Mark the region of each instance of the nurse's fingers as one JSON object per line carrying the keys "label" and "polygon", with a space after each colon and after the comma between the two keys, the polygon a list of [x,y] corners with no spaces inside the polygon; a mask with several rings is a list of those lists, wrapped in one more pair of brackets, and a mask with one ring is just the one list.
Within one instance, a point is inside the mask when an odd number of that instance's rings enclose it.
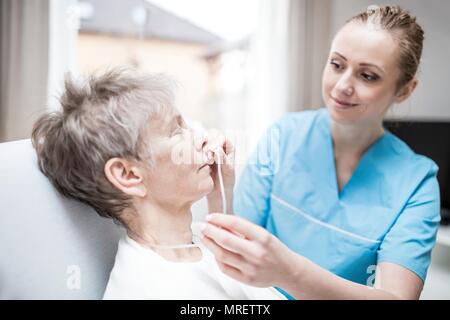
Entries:
{"label": "nurse's fingers", "polygon": [[216,226],[208,223],[204,229],[202,230],[202,234],[212,240],[218,245],[229,251],[240,254],[245,257],[251,257],[256,250],[255,246],[252,242],[229,231],[224,229],[219,228]]}
{"label": "nurse's fingers", "polygon": [[227,137],[225,137],[225,140],[223,144],[223,149],[226,155],[233,155],[235,151],[235,149],[234,145],[231,140]]}
{"label": "nurse's fingers", "polygon": [[247,280],[247,277],[238,269],[226,264],[219,261],[217,261],[219,268],[224,274],[229,276],[240,282],[249,284]]}
{"label": "nurse's fingers", "polygon": [[254,224],[249,221],[234,215],[226,215],[222,214],[212,213],[206,217],[209,223],[219,227],[227,229],[242,235],[244,237],[251,240],[262,240],[270,235],[267,231],[258,225]]}
{"label": "nurse's fingers", "polygon": [[235,159],[235,148],[232,142],[227,138],[226,137],[224,145],[225,159],[225,163],[229,166],[234,167]]}
{"label": "nurse's fingers", "polygon": [[236,253],[227,250],[217,244],[214,240],[209,238],[206,236],[201,240],[205,247],[210,250],[215,257],[218,262],[229,266],[236,270],[241,270],[239,269],[245,268],[246,263],[244,258],[240,255]]}

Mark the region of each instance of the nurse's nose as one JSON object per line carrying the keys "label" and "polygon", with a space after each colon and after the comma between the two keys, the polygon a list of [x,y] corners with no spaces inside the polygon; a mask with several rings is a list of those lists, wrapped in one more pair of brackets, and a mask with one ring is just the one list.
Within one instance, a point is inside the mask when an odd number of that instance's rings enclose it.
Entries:
{"label": "nurse's nose", "polygon": [[354,87],[351,78],[351,74],[349,73],[344,73],[340,78],[335,87],[337,92],[341,95],[350,96],[354,93]]}

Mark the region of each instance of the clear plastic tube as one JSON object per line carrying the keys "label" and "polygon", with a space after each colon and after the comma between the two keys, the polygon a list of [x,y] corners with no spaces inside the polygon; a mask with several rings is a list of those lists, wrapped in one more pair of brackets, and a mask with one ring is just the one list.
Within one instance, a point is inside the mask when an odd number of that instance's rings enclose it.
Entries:
{"label": "clear plastic tube", "polygon": [[[227,214],[227,208],[226,197],[224,187],[224,185],[221,167],[222,165],[222,159],[224,158],[218,157],[217,169],[218,173],[220,188],[222,204],[222,213]],[[216,151],[216,153],[218,149],[221,154],[222,152],[223,157],[225,157],[223,150],[219,148],[217,148]]]}

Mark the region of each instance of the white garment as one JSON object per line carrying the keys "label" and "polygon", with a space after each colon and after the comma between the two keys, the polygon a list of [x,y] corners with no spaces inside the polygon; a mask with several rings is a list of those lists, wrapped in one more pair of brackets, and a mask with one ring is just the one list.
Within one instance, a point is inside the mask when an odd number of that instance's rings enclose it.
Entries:
{"label": "white garment", "polygon": [[227,276],[221,272],[213,256],[205,247],[201,246],[202,256],[201,260],[197,262],[172,262],[165,259],[153,251],[141,245],[127,236],[120,240],[114,266],[111,273],[103,299],[150,299],[154,300],[163,299],[173,300],[184,299],[189,300],[242,299],[257,299],[264,300],[285,299],[283,295],[274,288],[258,288],[243,284]]}

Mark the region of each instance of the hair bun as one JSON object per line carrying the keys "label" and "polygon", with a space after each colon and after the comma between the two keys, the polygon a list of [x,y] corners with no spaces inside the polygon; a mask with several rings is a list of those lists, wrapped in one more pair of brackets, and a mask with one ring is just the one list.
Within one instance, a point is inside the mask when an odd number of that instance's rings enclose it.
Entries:
{"label": "hair bun", "polygon": [[377,5],[369,5],[367,8],[366,12],[369,14],[371,14],[378,10],[379,9],[381,8]]}

